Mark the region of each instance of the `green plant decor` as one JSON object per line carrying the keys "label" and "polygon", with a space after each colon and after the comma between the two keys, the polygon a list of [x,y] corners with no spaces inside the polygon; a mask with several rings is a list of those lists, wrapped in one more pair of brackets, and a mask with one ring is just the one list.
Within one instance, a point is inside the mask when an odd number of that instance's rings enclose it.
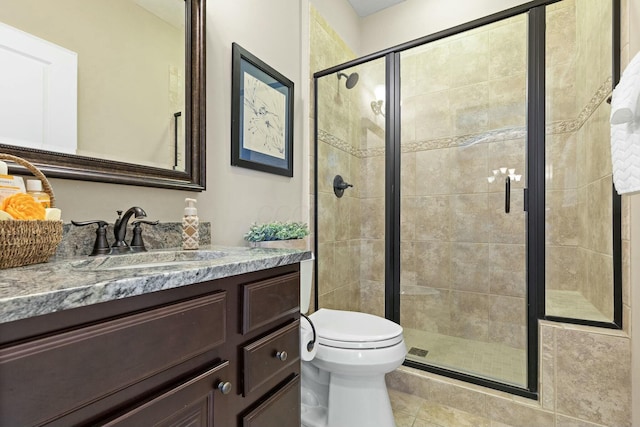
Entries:
{"label": "green plant decor", "polygon": [[310,234],[306,223],[296,222],[288,222],[284,223],[280,222],[271,222],[273,223],[261,224],[254,224],[250,227],[249,232],[244,235],[244,240],[251,242],[286,240],[302,239]]}

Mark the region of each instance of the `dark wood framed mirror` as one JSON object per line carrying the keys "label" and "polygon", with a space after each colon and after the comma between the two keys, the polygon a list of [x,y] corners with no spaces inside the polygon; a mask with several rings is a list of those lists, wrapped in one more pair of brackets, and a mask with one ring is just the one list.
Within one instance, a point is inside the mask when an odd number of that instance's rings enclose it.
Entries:
{"label": "dark wood framed mirror", "polygon": [[[49,177],[153,187],[201,191],[205,189],[205,127],[205,86],[206,57],[205,50],[205,0],[184,0],[185,14],[184,27],[185,33],[184,112],[180,118],[184,120],[182,126],[185,144],[180,168],[150,166],[118,160],[108,160],[96,157],[54,152],[36,148],[28,148],[0,143],[0,152],[16,155],[35,164]],[[9,165],[12,173],[23,173],[21,166]],[[142,141],[127,141],[133,145]],[[83,120],[79,117],[78,124]]]}

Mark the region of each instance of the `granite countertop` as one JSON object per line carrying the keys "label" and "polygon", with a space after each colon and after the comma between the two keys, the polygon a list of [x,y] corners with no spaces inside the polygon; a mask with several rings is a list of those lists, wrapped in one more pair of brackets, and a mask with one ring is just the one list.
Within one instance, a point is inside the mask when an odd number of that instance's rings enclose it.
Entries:
{"label": "granite countertop", "polygon": [[0,270],[0,323],[13,321],[50,313],[187,285],[295,263],[311,258],[311,252],[291,249],[267,249],[242,247],[202,246],[198,251],[162,250],[144,252],[135,267],[118,265],[131,255],[121,255],[102,257],[77,257],[29,266]]}

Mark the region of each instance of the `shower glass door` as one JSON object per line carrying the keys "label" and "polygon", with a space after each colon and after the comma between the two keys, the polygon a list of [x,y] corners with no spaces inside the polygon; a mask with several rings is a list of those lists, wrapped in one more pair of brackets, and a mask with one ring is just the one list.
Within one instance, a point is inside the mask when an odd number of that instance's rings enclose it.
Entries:
{"label": "shower glass door", "polygon": [[[317,193],[317,289],[318,308],[324,308],[367,312],[384,317],[385,303],[385,125],[384,102],[385,66],[384,57],[331,73],[317,79],[316,85],[317,91],[316,189]],[[338,175],[351,186],[336,192],[335,181]],[[325,42],[318,45],[317,49],[327,48]]]}
{"label": "shower glass door", "polygon": [[524,209],[525,166],[526,160],[527,14],[517,16],[404,51],[401,55],[401,178],[400,319],[409,352],[408,360],[522,387],[527,387],[526,215]]}

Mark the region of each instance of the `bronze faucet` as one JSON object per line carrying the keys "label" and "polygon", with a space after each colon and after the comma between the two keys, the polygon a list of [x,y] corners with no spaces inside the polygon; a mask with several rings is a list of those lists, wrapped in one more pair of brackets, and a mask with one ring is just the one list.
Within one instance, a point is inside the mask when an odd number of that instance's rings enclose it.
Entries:
{"label": "bronze faucet", "polygon": [[[103,255],[114,255],[131,252],[141,252],[146,251],[142,237],[142,231],[141,224],[157,225],[159,221],[146,221],[142,219],[146,217],[146,213],[141,207],[131,207],[122,216],[122,211],[117,211],[118,217],[114,224],[114,230],[115,242],[110,247],[106,236],[108,223],[102,220],[80,221],[70,221],[77,226],[84,226],[97,223],[96,238],[93,249],[90,256]],[[131,222],[134,226],[133,233],[133,237],[129,246],[125,241],[127,226],[131,215],[135,215],[136,220]]]}
{"label": "bronze faucet", "polygon": [[135,215],[135,218],[142,218],[146,217],[146,213],[141,207],[130,207],[122,216],[122,211],[117,211],[118,217],[114,224],[114,231],[115,241],[112,246],[112,251],[123,252],[131,250],[129,246],[125,241],[127,225],[131,215]]}

